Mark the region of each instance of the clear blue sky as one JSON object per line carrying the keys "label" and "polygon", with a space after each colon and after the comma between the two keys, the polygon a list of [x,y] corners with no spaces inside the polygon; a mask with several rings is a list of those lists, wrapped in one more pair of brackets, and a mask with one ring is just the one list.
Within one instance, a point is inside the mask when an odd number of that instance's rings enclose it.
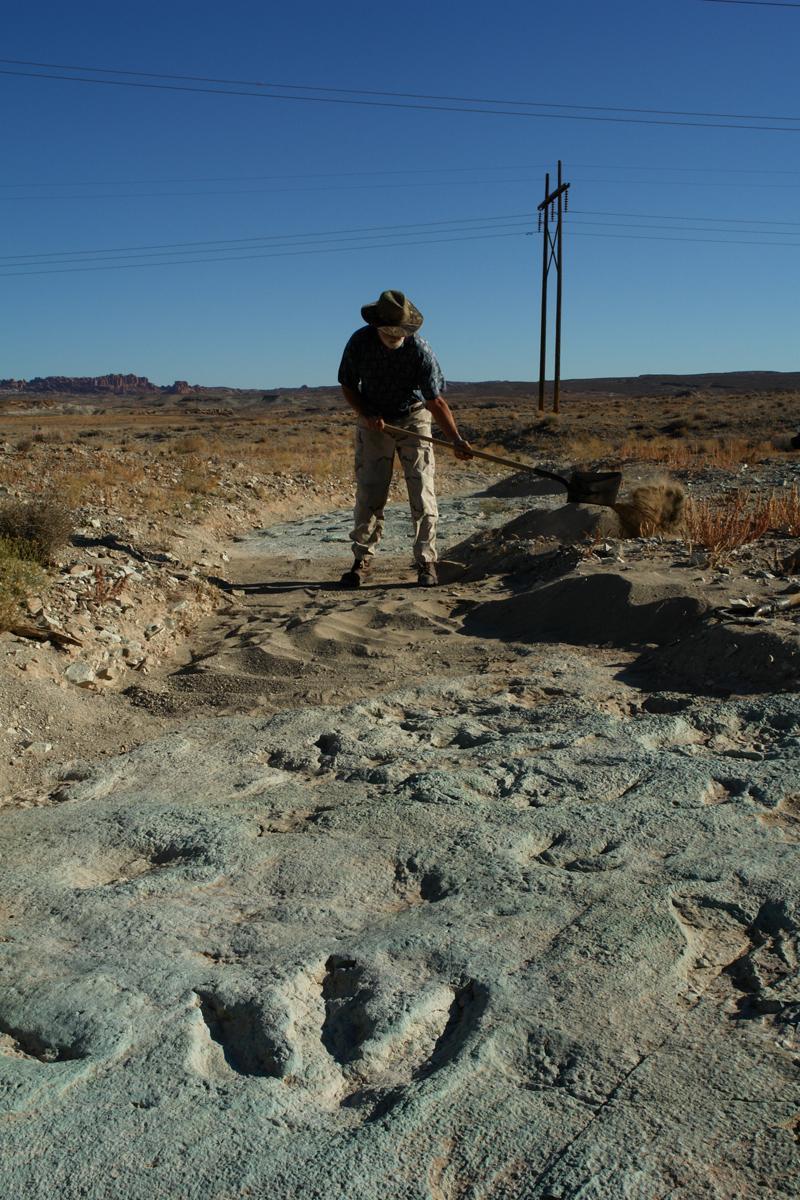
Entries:
{"label": "clear blue sky", "polygon": [[[359,307],[387,287],[405,290],[427,317],[424,329],[450,379],[532,379],[537,375],[541,240],[530,218],[542,194],[544,172],[562,158],[572,190],[566,238],[563,376],[746,369],[797,370],[800,237],[800,105],[796,89],[800,42],[800,7],[679,0],[460,0],[418,5],[229,2],[141,0],[137,5],[45,0],[32,6],[7,6],[2,22],[2,57],[79,67],[352,90],[348,93],[261,88],[261,96],[169,90],[190,87],[258,92],[252,87],[0,63],[0,69],[166,85],[162,88],[126,87],[0,74],[2,111],[0,377],[137,372],[155,380],[270,388],[334,382],[343,342],[360,323]],[[378,101],[358,90],[486,99],[483,107],[538,115],[508,115],[270,98],[266,93]],[[763,121],[614,111],[610,108],[763,116]],[[765,125],[775,129],[695,127],[637,121]],[[176,254],[174,243],[214,243]],[[389,104],[440,104],[388,96]]]}

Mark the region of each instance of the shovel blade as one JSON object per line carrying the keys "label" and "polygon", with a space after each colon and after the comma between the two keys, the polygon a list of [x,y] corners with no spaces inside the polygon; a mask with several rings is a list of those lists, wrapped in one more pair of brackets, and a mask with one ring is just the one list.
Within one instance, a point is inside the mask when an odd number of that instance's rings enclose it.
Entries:
{"label": "shovel blade", "polygon": [[567,501],[571,503],[580,503],[607,506],[611,506],[615,503],[621,485],[622,477],[621,472],[592,472],[574,471],[567,480]]}

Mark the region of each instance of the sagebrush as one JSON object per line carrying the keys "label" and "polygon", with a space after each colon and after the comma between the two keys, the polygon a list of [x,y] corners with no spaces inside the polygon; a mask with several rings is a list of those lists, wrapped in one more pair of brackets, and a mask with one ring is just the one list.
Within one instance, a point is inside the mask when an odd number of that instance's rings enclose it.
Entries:
{"label": "sagebrush", "polygon": [[70,513],[65,507],[50,500],[33,500],[29,501],[8,501],[0,506],[0,537],[15,547],[19,557],[24,560],[30,560],[46,566],[53,561],[57,552],[67,543],[73,532],[73,521]]}
{"label": "sagebrush", "polygon": [[24,598],[42,583],[44,574],[40,566],[30,557],[25,557],[25,545],[16,541],[0,536],[0,632],[13,626],[19,617],[19,607]]}

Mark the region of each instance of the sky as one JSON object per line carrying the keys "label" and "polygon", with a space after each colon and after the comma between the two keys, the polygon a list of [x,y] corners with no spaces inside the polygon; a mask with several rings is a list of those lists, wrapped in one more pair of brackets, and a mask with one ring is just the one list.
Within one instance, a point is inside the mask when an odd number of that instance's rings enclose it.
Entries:
{"label": "sky", "polygon": [[425,315],[423,332],[452,380],[538,379],[542,245],[535,212],[559,159],[570,188],[564,231],[562,377],[737,370],[797,370],[800,231],[800,105],[796,93],[800,5],[711,0],[432,0],[416,7],[349,4],[137,0],[137,4],[43,0],[33,5],[9,5],[0,19],[0,98],[3,132],[0,214],[0,378],[136,372],[162,385],[183,378],[194,384],[273,389],[334,383],[343,344],[361,323],[360,308],[388,288],[404,291]]}

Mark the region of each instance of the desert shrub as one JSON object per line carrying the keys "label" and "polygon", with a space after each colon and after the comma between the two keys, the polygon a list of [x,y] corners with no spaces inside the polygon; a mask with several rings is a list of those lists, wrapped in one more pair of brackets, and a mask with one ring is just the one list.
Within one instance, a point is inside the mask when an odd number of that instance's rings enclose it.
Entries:
{"label": "desert shrub", "polygon": [[622,461],[643,461],[656,462],[668,469],[684,469],[714,467],[725,469],[738,466],[742,463],[757,461],[768,455],[773,447],[767,442],[762,442],[747,438],[710,438],[690,439],[672,434],[668,437],[660,436],[651,440],[628,436],[621,446]]}
{"label": "desert shrub", "polygon": [[60,504],[47,500],[28,501],[10,501],[0,505],[0,537],[14,547],[17,557],[45,565],[53,559],[57,551],[66,544],[73,531],[72,515]]}
{"label": "desert shrub", "polygon": [[25,453],[31,450],[34,443],[32,437],[25,437],[18,441],[15,446],[16,452]]}
{"label": "desert shrub", "polygon": [[685,505],[684,518],[687,542],[706,549],[710,565],[725,562],[733,552],[767,535],[776,533],[791,536],[800,534],[800,491],[795,487],[783,491],[759,495],[740,491],[720,502],[693,499]]}
{"label": "desert shrub", "polygon": [[595,435],[588,435],[581,438],[573,439],[568,443],[568,453],[571,461],[577,466],[585,468],[591,468],[593,464],[602,460],[609,454],[609,442],[600,437]]}
{"label": "desert shrub", "polygon": [[195,435],[187,435],[177,439],[170,448],[175,453],[182,454],[205,455],[208,453],[208,444],[206,438],[201,435],[193,434]]}
{"label": "desert shrub", "polygon": [[681,527],[684,519],[685,493],[681,483],[665,479],[650,482],[634,488],[629,499],[612,505],[619,518],[623,536],[636,537],[676,533]]}
{"label": "desert shrub", "polygon": [[550,413],[539,418],[532,426],[532,433],[542,436],[557,436],[561,431],[560,414]]}
{"label": "desert shrub", "polygon": [[39,586],[43,578],[43,573],[39,565],[26,555],[26,543],[0,536],[0,631],[6,630],[14,624],[19,615],[19,605],[30,592]]}
{"label": "desert shrub", "polygon": [[661,432],[673,438],[678,438],[685,437],[693,427],[692,421],[685,417],[677,417],[667,422],[661,429]]}
{"label": "desert shrub", "polygon": [[197,494],[204,494],[212,492],[216,489],[219,483],[219,477],[202,470],[188,470],[184,472],[182,481],[183,487],[188,493]]}

